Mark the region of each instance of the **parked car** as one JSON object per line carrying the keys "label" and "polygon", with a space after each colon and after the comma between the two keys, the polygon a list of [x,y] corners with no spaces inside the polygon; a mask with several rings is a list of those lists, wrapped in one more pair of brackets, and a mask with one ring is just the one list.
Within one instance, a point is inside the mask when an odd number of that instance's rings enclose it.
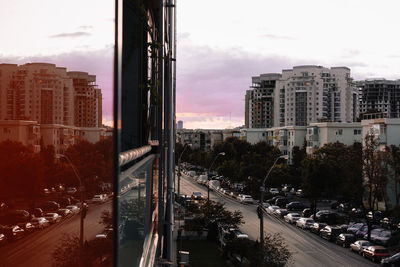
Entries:
{"label": "parked car", "polygon": [[362,255],[366,258],[370,259],[375,262],[380,262],[382,259],[390,256],[388,249],[382,246],[370,246],[363,250],[363,251]]}
{"label": "parked car", "polygon": [[301,211],[308,207],[302,203],[298,202],[290,202],[290,203],[286,205],[286,209],[289,211]]}
{"label": "parked car", "polygon": [[390,257],[384,258],[381,261],[381,266],[400,266],[400,253],[397,253]]}
{"label": "parked car", "polygon": [[43,215],[43,210],[40,208],[34,208],[32,212],[33,216],[36,217],[42,217]]}
{"label": "parked car", "polygon": [[[376,237],[380,235],[379,234],[383,231],[385,231],[385,229],[381,228],[375,228],[377,229],[372,229],[370,235],[371,241],[373,241],[374,242]],[[368,239],[368,233],[366,233],[363,238],[366,239]]]}
{"label": "parked car", "polygon": [[73,194],[77,193],[77,189],[74,187],[69,187],[66,192],[68,193],[66,194],[75,195]]}
{"label": "parked car", "polygon": [[319,234],[320,230],[327,226],[327,224],[325,223],[318,222],[314,223],[310,228],[310,231],[316,234]]}
{"label": "parked car", "polygon": [[356,239],[354,234],[345,233],[341,233],[336,239],[336,244],[340,245],[344,247],[349,247],[351,243],[353,243]]}
{"label": "parked car", "polygon": [[300,219],[300,214],[296,213],[288,213],[285,217],[284,215],[284,220],[289,223],[293,224],[296,223],[297,220]]}
{"label": "parked car", "polygon": [[7,238],[7,240],[12,241],[22,238],[24,235],[24,230],[20,227],[16,225],[12,225],[14,226],[3,226],[0,228],[0,232],[4,234]]}
{"label": "parked car", "polygon": [[271,205],[274,205],[276,200],[276,199],[281,198],[283,197],[281,196],[275,196],[270,199],[269,199],[265,201]]}
{"label": "parked car", "polygon": [[338,212],[341,212],[346,213],[350,211],[351,209],[350,203],[344,202],[346,203],[343,203],[339,204],[337,208]]}
{"label": "parked car", "polygon": [[60,208],[60,204],[54,201],[47,201],[38,205],[37,207],[42,209],[45,212],[54,212],[59,210]]}
{"label": "parked car", "polygon": [[372,245],[372,243],[370,241],[366,240],[358,240],[350,244],[350,249],[351,251],[356,252],[361,255],[362,254],[364,249]]}
{"label": "parked car", "polygon": [[267,208],[267,212],[270,214],[274,214],[275,212],[275,210],[279,209],[279,207],[274,205],[272,205]]}
{"label": "parked car", "polygon": [[92,199],[92,202],[95,203],[101,203],[105,201],[104,197],[101,193],[100,195],[94,195]]}
{"label": "parked car", "polygon": [[371,211],[367,213],[366,218],[371,221],[375,224],[379,224],[381,219],[383,218],[382,213],[381,211],[375,211],[373,212]]}
{"label": "parked car", "polygon": [[289,213],[288,212],[286,209],[280,209],[282,208],[278,209],[275,211],[275,213],[278,217],[282,218]]}
{"label": "parked car", "polygon": [[336,240],[337,236],[338,236],[342,233],[342,229],[339,227],[333,226],[329,226],[329,225],[320,230],[320,233],[319,233],[321,237],[330,241],[332,241]]}
{"label": "parked car", "polygon": [[279,192],[278,188],[272,188],[268,191],[273,195],[275,195],[279,194]]}
{"label": "parked car", "polygon": [[359,229],[360,230],[365,224],[363,223],[356,223],[352,225],[347,228],[347,233],[350,233],[355,235]]}
{"label": "parked car", "polygon": [[61,219],[61,217],[56,213],[46,213],[44,217],[44,218],[48,220],[51,224],[59,222]]}
{"label": "parked car", "polygon": [[387,230],[383,230],[385,231],[382,231],[377,235],[374,236],[373,240],[376,244],[384,246],[387,246],[391,244],[392,236],[391,232]]}
{"label": "parked car", "polygon": [[254,199],[249,195],[242,195],[242,197],[240,201],[243,203],[253,204],[254,203]]}
{"label": "parked car", "polygon": [[24,230],[25,234],[27,234],[31,233],[35,230],[35,226],[32,223],[28,222],[24,222],[22,223],[18,223],[17,225]]}
{"label": "parked car", "polygon": [[296,222],[296,226],[301,228],[304,229],[310,229],[311,226],[315,223],[313,219],[307,218],[301,217],[303,218],[299,218]]}
{"label": "parked car", "polygon": [[63,218],[66,218],[71,216],[72,214],[71,210],[70,210],[66,208],[64,209],[59,209],[57,213]]}
{"label": "parked car", "polygon": [[42,229],[50,225],[49,221],[46,218],[42,217],[36,217],[31,220],[31,222],[35,227],[37,229]]}
{"label": "parked car", "polygon": [[296,196],[301,197],[305,196],[304,195],[303,190],[302,189],[298,189],[296,192]]}
{"label": "parked car", "polygon": [[[310,208],[305,208],[302,212],[302,217],[309,217],[314,214],[314,210]],[[318,210],[315,211],[318,212]]]}
{"label": "parked car", "polygon": [[286,207],[286,206],[289,202],[290,201],[286,198],[282,197],[281,198],[277,198],[275,201],[275,205],[281,207],[281,208]]}
{"label": "parked car", "polygon": [[74,205],[70,205],[65,208],[69,210],[74,214],[79,213],[80,208],[78,206]]}
{"label": "parked car", "polygon": [[7,243],[7,239],[6,235],[0,232],[0,246],[5,245]]}

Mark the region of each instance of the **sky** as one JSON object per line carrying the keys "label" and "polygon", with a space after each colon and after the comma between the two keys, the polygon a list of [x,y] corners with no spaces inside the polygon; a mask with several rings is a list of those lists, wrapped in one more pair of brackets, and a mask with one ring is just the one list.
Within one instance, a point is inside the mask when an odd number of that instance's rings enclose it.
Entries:
{"label": "sky", "polygon": [[[279,73],[284,69],[306,64],[321,65],[325,67],[344,66],[351,68],[352,77],[356,79],[375,78],[400,79],[400,51],[398,29],[398,13],[400,1],[394,0],[373,1],[369,0],[248,0],[244,1],[232,0],[177,0],[177,46],[177,120],[182,120],[185,128],[203,128],[222,129],[244,125],[244,106],[245,92],[251,84],[251,77],[270,72]],[[103,123],[112,124],[112,105],[114,26],[114,1],[98,0],[42,0],[38,1],[24,0],[13,1],[0,0],[0,63],[50,62],[68,69],[88,72],[97,76],[97,82],[103,93]]]}
{"label": "sky", "polygon": [[245,92],[251,84],[251,77],[270,72],[281,73],[281,69],[287,69],[297,65],[348,66],[351,70],[351,74],[356,80],[370,78],[400,79],[400,50],[398,30],[398,11],[400,7],[400,1],[338,0],[282,0],[278,1],[258,0],[204,0],[200,2],[192,0],[177,0],[177,35],[178,39],[177,58],[177,120],[182,120],[184,128],[229,128],[244,125]]}
{"label": "sky", "polygon": [[24,64],[30,62],[42,62],[53,63],[60,67],[66,67],[68,71],[83,71],[96,75],[96,82],[102,90],[103,98],[103,124],[112,125],[113,63],[114,35],[114,1],[98,0],[41,0],[37,1],[27,0],[10,1],[6,0],[0,0],[0,34],[1,38],[0,47],[0,63],[7,63]]}

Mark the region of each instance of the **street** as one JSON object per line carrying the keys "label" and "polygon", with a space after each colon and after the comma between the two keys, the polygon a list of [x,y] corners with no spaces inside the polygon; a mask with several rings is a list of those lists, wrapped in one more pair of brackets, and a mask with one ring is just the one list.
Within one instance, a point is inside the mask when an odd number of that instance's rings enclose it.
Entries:
{"label": "street", "polygon": [[[264,232],[272,234],[277,233],[281,234],[293,255],[292,266],[371,266],[377,265],[352,252],[348,249],[343,248],[333,243],[327,241],[312,233],[305,231],[267,214],[264,214]],[[244,205],[218,193],[211,191],[209,199],[223,203],[229,211],[241,210],[245,223],[239,228],[244,232],[253,240],[259,239],[259,219],[256,213],[256,205]],[[181,193],[190,195],[195,191],[203,192],[203,196],[207,196],[207,188],[196,183],[189,176],[181,175]]]}
{"label": "street", "polygon": [[[44,266],[52,266],[52,253],[64,234],[74,234],[79,236],[80,215],[78,214],[61,222],[52,225],[45,229],[37,231],[21,239],[6,245],[0,248],[0,267],[21,266],[29,267]],[[96,234],[101,233],[104,227],[99,223],[101,214],[103,210],[111,210],[112,206],[112,201],[107,201],[106,203],[90,205],[87,215],[84,222],[84,239],[89,240],[95,238]]]}

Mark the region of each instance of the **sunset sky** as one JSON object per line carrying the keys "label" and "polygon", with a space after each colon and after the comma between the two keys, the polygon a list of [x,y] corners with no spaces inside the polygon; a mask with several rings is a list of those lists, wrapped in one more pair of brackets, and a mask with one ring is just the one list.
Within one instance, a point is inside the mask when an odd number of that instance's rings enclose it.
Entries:
{"label": "sunset sky", "polygon": [[[352,76],[356,79],[383,77],[389,79],[400,79],[400,50],[398,32],[398,19],[399,1],[339,0],[282,0],[278,1],[256,0],[241,1],[235,0],[202,1],[177,0],[178,21],[177,88],[177,120],[183,120],[185,128],[223,128],[244,125],[244,95],[251,82],[251,77],[262,73],[275,72],[298,65],[311,64],[326,66],[347,66],[351,68]],[[38,1],[24,0],[12,1],[0,0],[0,32],[1,36],[0,63],[50,62],[65,67],[70,71],[75,70],[86,71],[97,76],[97,81],[103,92],[103,116],[106,123],[112,121],[112,81],[114,29],[114,1],[85,0],[81,1],[42,0]]]}

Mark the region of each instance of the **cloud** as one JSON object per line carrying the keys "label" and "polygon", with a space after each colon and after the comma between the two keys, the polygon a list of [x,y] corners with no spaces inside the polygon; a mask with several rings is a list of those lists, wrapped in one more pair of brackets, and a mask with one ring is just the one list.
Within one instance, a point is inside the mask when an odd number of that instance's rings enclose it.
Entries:
{"label": "cloud", "polygon": [[263,34],[259,36],[262,37],[272,39],[290,40],[294,40],[295,38],[288,36],[279,35],[271,34]]}
{"label": "cloud", "polygon": [[[279,72],[283,69],[290,68],[294,65],[299,65],[300,62],[283,57],[277,56],[263,56],[247,52],[240,48],[234,48],[230,50],[221,50],[207,46],[191,45],[178,45],[177,74],[177,113],[188,113],[205,114],[210,118],[217,116],[227,118],[231,117],[244,119],[245,97],[245,93],[251,85],[251,77],[270,72]],[[201,125],[206,124],[202,120]],[[196,119],[195,116],[192,121]]]}
{"label": "cloud", "polygon": [[90,30],[94,28],[93,27],[92,25],[81,25],[83,26],[79,26],[78,29],[86,30]]}
{"label": "cloud", "polygon": [[87,32],[81,31],[77,31],[79,32],[66,33],[62,33],[54,35],[48,36],[51,38],[76,38],[80,37],[89,36],[92,34]]}

